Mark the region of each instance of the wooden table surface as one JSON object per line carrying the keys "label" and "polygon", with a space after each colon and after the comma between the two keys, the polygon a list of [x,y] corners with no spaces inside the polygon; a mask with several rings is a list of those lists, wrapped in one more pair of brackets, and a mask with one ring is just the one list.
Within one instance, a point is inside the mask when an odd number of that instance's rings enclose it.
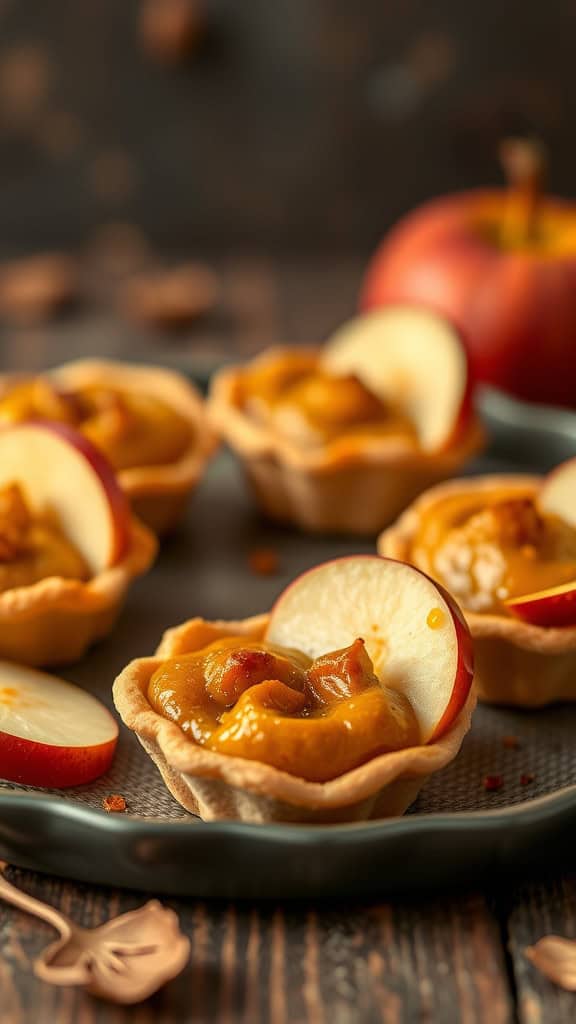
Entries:
{"label": "wooden table surface", "polygon": [[[48,926],[0,904],[0,1021],[4,1024],[153,1024],[179,1024],[183,1022],[217,1022],[223,1024],[392,1024],[422,1022],[440,1024],[571,1024],[576,1018],[576,995],[561,991],[536,972],[523,955],[524,948],[548,932],[572,936],[576,935],[576,881],[567,878],[540,884],[523,884],[504,894],[472,892],[453,897],[443,892],[428,902],[319,905],[225,905],[170,901],[192,943],[191,963],[182,975],[145,1003],[133,1008],[111,1007],[76,989],[54,989],[32,975],[32,961],[55,935]],[[143,895],[77,885],[13,869],[7,877],[30,893],[50,902],[88,928],[102,923],[110,916],[135,908],[145,901]]]}
{"label": "wooden table surface", "polygon": [[[377,903],[369,905],[341,904],[228,905],[170,901],[192,943],[191,963],[183,974],[145,1004],[129,1009],[110,1007],[77,990],[51,988],[32,975],[32,961],[55,934],[45,925],[0,903],[0,1024],[125,1024],[172,1024],[215,1021],[219,1024],[365,1024],[427,1021],[433,1024],[571,1024],[576,1018],[576,996],[559,990],[537,973],[522,952],[546,933],[576,937],[576,879],[566,878],[520,884],[504,892],[490,889],[459,894],[439,893],[431,901]],[[106,305],[83,310],[60,325],[0,335],[3,366],[35,368],[75,356],[105,352],[186,365],[206,364],[233,349],[246,354],[273,341],[320,340],[352,311],[362,259],[285,258],[279,261],[245,257],[220,261],[226,305],[226,313],[176,341],[140,334],[119,323]],[[146,898],[141,894],[96,889],[11,868],[7,877],[33,895],[48,901],[86,927],[96,926],[115,914],[138,907]]]}

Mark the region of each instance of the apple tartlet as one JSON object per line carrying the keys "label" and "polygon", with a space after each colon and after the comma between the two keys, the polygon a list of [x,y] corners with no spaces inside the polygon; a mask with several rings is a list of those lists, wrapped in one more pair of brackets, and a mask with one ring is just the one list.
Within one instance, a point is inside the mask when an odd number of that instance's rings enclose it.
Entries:
{"label": "apple tartlet", "polygon": [[114,702],[125,724],[134,731],[159,769],[170,792],[188,810],[204,818],[253,821],[338,822],[403,814],[428,777],[455,758],[469,725],[475,699],[470,692],[472,675],[470,634],[456,606],[428,577],[408,566],[375,557],[355,557],[324,564],[297,580],[281,595],[271,614],[236,622],[208,622],[196,618],[166,633],[154,657],[137,659],[128,665],[114,683]]}
{"label": "apple tartlet", "polygon": [[375,534],[418,494],[433,483],[452,475],[482,446],[483,434],[471,406],[472,391],[466,356],[457,335],[447,323],[422,310],[396,308],[351,322],[321,349],[272,348],[244,367],[226,367],[213,378],[209,406],[214,425],[242,461],[262,511],[276,520],[292,522],[309,531]]}
{"label": "apple tartlet", "polygon": [[378,549],[382,555],[403,559],[422,569],[444,585],[460,603],[473,636],[475,657],[475,684],[479,698],[495,704],[537,707],[564,700],[576,700],[576,475],[572,461],[545,478],[530,476],[491,476],[447,482],[422,495],[379,540]]}
{"label": "apple tartlet", "polygon": [[106,457],[114,469],[136,515],[159,534],[171,529],[182,517],[188,499],[216,446],[215,437],[208,424],[202,400],[194,387],[181,375],[158,367],[136,366],[109,361],[82,360],[65,365],[43,376],[31,378],[5,377],[0,385],[0,424],[11,424],[40,418],[66,423],[81,431]]}
{"label": "apple tartlet", "polygon": [[5,428],[0,434],[0,657],[34,667],[77,660],[92,642],[108,633],[120,612],[127,589],[134,578],[146,571],[154,560],[157,545],[153,534],[132,516],[127,501],[104,457],[82,436],[68,426],[47,421]]}

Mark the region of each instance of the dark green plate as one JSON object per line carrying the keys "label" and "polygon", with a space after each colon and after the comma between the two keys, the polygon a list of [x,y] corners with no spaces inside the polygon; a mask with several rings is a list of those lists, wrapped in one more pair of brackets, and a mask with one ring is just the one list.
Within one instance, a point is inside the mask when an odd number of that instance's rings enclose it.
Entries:
{"label": "dark green plate", "polygon": [[[480,707],[459,759],[427,784],[415,805],[404,818],[363,824],[318,827],[221,823],[204,824],[185,814],[166,792],[153,766],[130,733],[124,729],[116,763],[108,777],[89,787],[48,794],[0,783],[0,857],[16,864],[84,881],[201,897],[261,898],[363,896],[470,882],[524,869],[557,868],[569,862],[576,838],[576,759],[573,753],[576,706],[529,713]],[[130,658],[152,652],[164,629],[197,613],[208,618],[238,618],[267,609],[288,580],[306,568],[335,555],[373,550],[372,542],[306,536],[262,522],[252,508],[237,467],[229,454],[218,457],[199,491],[186,528],[166,545],[155,570],[135,587],[118,628],[81,663],[63,673],[109,702],[112,679]],[[525,406],[487,391],[481,405],[492,439],[487,453],[470,467],[470,472],[543,471],[576,453],[576,414]],[[271,579],[253,577],[246,567],[251,547],[270,544],[281,554],[281,574]],[[107,815],[100,809],[103,795],[118,790],[128,798],[128,815]],[[495,793],[485,792],[483,777],[502,773],[505,785]],[[512,732],[520,739],[519,750],[507,749],[500,741]],[[535,779],[524,787],[519,778],[529,772]]]}

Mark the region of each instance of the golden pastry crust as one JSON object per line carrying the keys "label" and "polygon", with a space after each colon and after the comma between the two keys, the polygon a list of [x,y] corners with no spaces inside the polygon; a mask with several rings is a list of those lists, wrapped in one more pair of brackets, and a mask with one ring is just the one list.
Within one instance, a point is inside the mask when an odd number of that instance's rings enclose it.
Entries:
{"label": "golden pastry crust", "polygon": [[[49,376],[62,387],[72,390],[92,386],[112,384],[128,392],[134,390],[146,392],[163,400],[190,423],[191,433],[189,445],[180,458],[169,464],[144,466],[121,470],[117,475],[123,489],[130,499],[135,515],[158,533],[163,533],[173,528],[182,517],[190,494],[202,475],[207,463],[217,447],[216,436],[209,424],[203,401],[193,385],[178,373],[154,366],[133,365],[107,360],[86,359],[68,363],[50,372]],[[7,390],[18,378],[7,376],[0,383],[0,393]]]}
{"label": "golden pastry crust", "polygon": [[[217,429],[242,461],[259,503],[266,514],[277,520],[294,522],[307,531],[373,535],[393,519],[421,491],[458,471],[465,462],[482,447],[485,433],[475,417],[454,445],[444,451],[429,453],[414,448],[412,440],[403,436],[378,437],[342,436],[318,448],[298,446],[267,426],[260,424],[243,410],[241,402],[243,367],[227,367],[213,376],[208,404],[210,416]],[[294,350],[279,347],[268,350],[260,360],[274,360]]]}
{"label": "golden pastry crust", "polygon": [[152,674],[166,658],[200,649],[223,637],[244,635],[253,639],[262,639],[269,617],[263,615],[237,622],[210,622],[194,619],[166,632],[154,657],[138,659],[130,663],[117,678],[114,685],[114,702],[125,724],[136,733],[140,741],[157,766],[169,790],[182,806],[206,820],[233,819],[256,822],[285,821],[319,823],[362,820],[402,814],[414,800],[428,776],[444,767],[456,756],[470,724],[475,698],[471,695],[450,731],[437,742],[378,756],[369,762],[326,783],[312,783],[262,763],[209,751],[187,738],[178,726],[153,710],[147,698],[147,687]]}
{"label": "golden pastry crust", "polygon": [[[474,641],[475,670],[474,683],[479,699],[493,704],[530,707],[539,707],[563,700],[576,700],[576,627],[550,628],[540,627],[505,614],[475,612],[462,608]],[[534,497],[543,478],[532,475],[506,475],[502,474],[449,481],[426,492],[409,507],[395,524],[382,533],[378,540],[378,554],[412,563],[412,547],[422,516],[445,498],[464,493],[485,493],[500,489],[525,497]]]}
{"label": "golden pastry crust", "polygon": [[147,571],[156,556],[157,541],[150,531],[135,519],[131,523],[129,547],[120,561],[87,581],[50,577],[31,585],[12,589],[0,594],[0,657],[32,666],[42,666],[72,662],[79,659],[93,642],[109,632],[121,610],[126,592],[132,580]]}

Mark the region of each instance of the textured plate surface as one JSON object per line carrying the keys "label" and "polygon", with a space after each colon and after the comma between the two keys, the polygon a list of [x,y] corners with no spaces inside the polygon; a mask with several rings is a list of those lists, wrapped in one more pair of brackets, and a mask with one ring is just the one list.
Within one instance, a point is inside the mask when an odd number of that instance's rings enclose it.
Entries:
{"label": "textured plate surface", "polygon": [[[166,791],[155,769],[133,736],[123,729],[118,755],[110,774],[93,785],[63,792],[34,791],[0,782],[0,856],[18,864],[94,882],[199,896],[268,897],[373,893],[435,885],[448,881],[468,882],[482,874],[557,864],[576,837],[576,759],[573,755],[576,706],[529,713],[480,707],[460,757],[427,784],[415,805],[404,819],[360,825],[323,827],[203,824],[185,813]],[[197,613],[207,618],[238,618],[267,609],[287,581],[302,570],[332,556],[374,550],[371,541],[311,538],[261,522],[253,511],[237,466],[229,455],[219,456],[193,503],[187,526],[166,545],[155,571],[135,587],[118,629],[80,664],[64,671],[64,676],[87,687],[108,703],[112,679],[130,658],[152,652],[164,629]],[[576,452],[576,415],[524,407],[497,394],[486,393],[482,403],[492,439],[489,451],[470,468],[472,472],[545,470]],[[260,579],[249,572],[247,558],[253,547],[274,547],[282,563],[278,576]],[[128,802],[128,814],[107,816],[101,809],[104,796],[120,791]],[[488,793],[483,784],[486,775],[502,775],[503,786]],[[519,740],[515,748],[502,742],[509,735]]]}

